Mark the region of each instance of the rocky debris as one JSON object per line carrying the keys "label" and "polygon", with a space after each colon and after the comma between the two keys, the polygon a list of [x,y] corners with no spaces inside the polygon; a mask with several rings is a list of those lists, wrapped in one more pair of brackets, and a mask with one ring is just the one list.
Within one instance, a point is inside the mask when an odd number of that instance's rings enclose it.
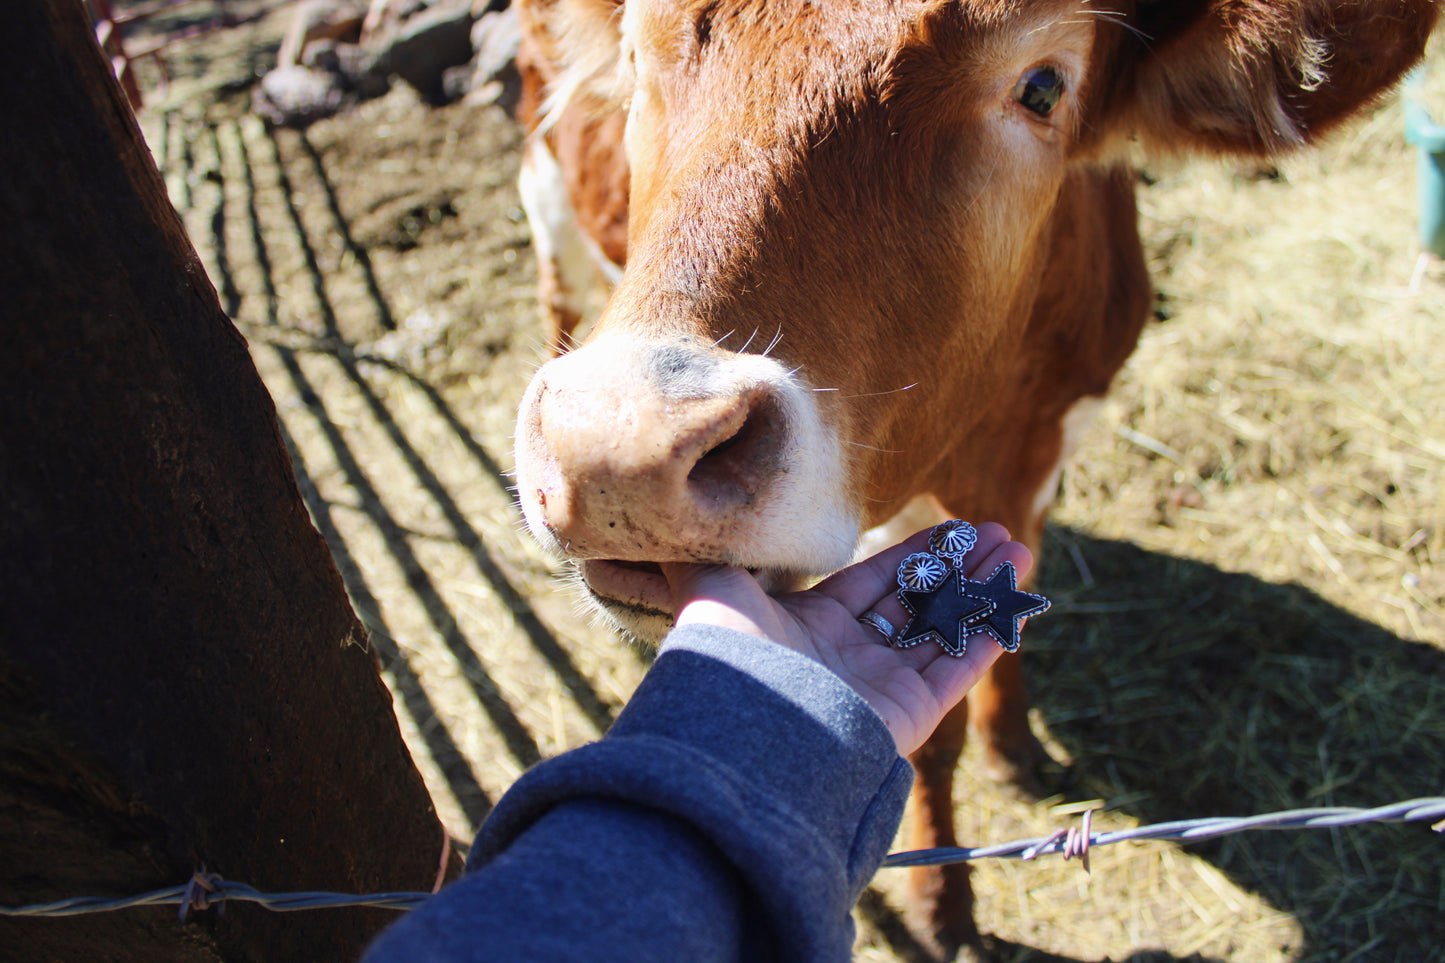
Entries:
{"label": "rocky debris", "polygon": [[447,71],[443,78],[444,90],[449,99],[467,99],[473,102],[497,104],[510,112],[515,106],[520,93],[521,80],[515,64],[520,38],[517,9],[509,6],[502,9],[485,12],[475,22],[469,35],[473,53],[470,63]]}
{"label": "rocky debris", "polygon": [[365,45],[374,45],[387,36],[394,34],[399,25],[427,8],[431,0],[371,0],[363,25],[361,43]]}
{"label": "rocky debris", "polygon": [[366,4],[360,0],[306,0],[296,6],[296,14],[283,39],[278,55],[278,67],[301,64],[308,45],[328,41],[357,43],[361,36],[363,20],[367,12]]}
{"label": "rocky debris", "polygon": [[405,318],[399,326],[376,340],[365,354],[416,370],[436,360],[437,352],[446,350],[445,338],[452,319],[446,311],[423,308]]}
{"label": "rocky debris", "polygon": [[402,80],[433,105],[468,97],[473,102],[496,102],[509,110],[515,103],[520,85],[514,64],[519,36],[516,13],[504,0],[370,0],[308,0],[297,7],[296,17],[282,45],[277,68],[266,75],[253,93],[253,110],[275,126],[304,126],[357,102],[385,93],[394,77]]}
{"label": "rocky debris", "polygon": [[347,92],[339,81],[339,75],[324,69],[318,69],[299,64],[278,67],[264,76],[252,93],[252,110],[273,125],[302,127],[338,112],[347,102]]}
{"label": "rocky debris", "polygon": [[444,103],[442,78],[446,69],[467,63],[472,57],[470,34],[475,17],[471,0],[439,0],[435,4],[400,23],[387,46],[386,64],[390,73],[408,83],[430,102]]}

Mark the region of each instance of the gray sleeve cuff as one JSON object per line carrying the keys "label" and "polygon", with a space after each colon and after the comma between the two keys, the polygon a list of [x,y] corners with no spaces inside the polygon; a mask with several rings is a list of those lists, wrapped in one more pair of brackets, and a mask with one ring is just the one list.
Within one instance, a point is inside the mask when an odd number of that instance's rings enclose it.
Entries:
{"label": "gray sleeve cuff", "polygon": [[[735,631],[694,624],[674,631],[667,638],[655,665],[607,737],[626,738],[646,734],[663,736],[687,744],[766,787],[803,822],[818,827],[834,850],[842,854],[861,842],[856,835],[866,829],[864,815],[900,760],[894,740],[881,719],[855,691],[820,663],[772,642]],[[892,827],[880,845],[886,848],[892,841]]]}

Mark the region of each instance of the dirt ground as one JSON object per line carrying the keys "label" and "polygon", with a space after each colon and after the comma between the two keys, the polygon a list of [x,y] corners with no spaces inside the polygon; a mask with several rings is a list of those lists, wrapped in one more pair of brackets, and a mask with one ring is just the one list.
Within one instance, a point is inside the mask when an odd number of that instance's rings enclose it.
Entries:
{"label": "dirt ground", "polygon": [[[1026,640],[1037,731],[1060,762],[1057,795],[1038,804],[974,778],[966,760],[958,791],[961,838],[973,846],[1044,834],[1094,807],[1096,829],[1324,805],[1372,806],[1445,792],[1445,353],[1445,268],[1416,258],[1412,159],[1393,100],[1318,151],[1269,170],[1143,160],[1142,221],[1160,293],[1158,315],[1063,482],[1042,563],[1042,588],[1056,603]],[[149,65],[142,127],[227,310],[247,337],[277,406],[304,495],[384,660],[402,726],[449,830],[466,840],[500,794],[530,764],[602,733],[635,684],[647,659],[588,623],[558,572],[521,531],[508,484],[514,404],[543,352],[528,234],[514,187],[519,130],[495,107],[426,107],[405,87],[302,132],[268,130],[245,111],[249,86],[273,58],[287,14],[284,10],[170,50],[166,91]],[[1090,875],[1058,859],[976,863],[979,917],[1003,960],[1445,961],[1445,842],[1423,825],[1253,834],[1198,845],[1130,844],[1095,850]],[[912,948],[897,919],[899,872],[884,870],[860,910],[859,960],[909,959]],[[205,17],[204,3],[156,26]]]}

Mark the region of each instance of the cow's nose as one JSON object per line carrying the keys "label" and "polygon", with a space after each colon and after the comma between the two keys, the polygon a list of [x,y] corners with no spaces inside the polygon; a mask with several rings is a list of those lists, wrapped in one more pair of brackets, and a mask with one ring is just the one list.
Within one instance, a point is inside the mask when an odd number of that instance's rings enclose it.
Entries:
{"label": "cow's nose", "polygon": [[725,561],[729,536],[748,517],[780,471],[784,416],[769,386],[755,381],[729,382],[726,363],[709,355],[669,352],[664,365],[646,357],[619,358],[605,353],[590,359],[584,349],[550,363],[523,419],[530,459],[543,470],[532,475],[534,503],[543,523],[572,557],[652,561],[683,559]]}

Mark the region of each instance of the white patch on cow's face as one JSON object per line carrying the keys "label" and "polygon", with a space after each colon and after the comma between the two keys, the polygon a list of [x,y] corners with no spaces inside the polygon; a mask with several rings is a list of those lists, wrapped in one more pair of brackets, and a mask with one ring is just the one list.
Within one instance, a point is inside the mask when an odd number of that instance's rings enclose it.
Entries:
{"label": "white patch on cow's face", "polygon": [[621,269],[607,259],[596,242],[583,230],[569,201],[563,171],[542,137],[536,135],[527,142],[518,182],[521,202],[531,230],[533,247],[539,260],[553,265],[557,273],[559,307],[569,310],[578,317],[587,318],[596,314],[620,276]]}
{"label": "white patch on cow's face", "polygon": [[1061,423],[1062,441],[1059,459],[1045,481],[1036,493],[1033,506],[1035,516],[1042,515],[1049,507],[1056,496],[1064,467],[1077,449],[1080,441],[1094,420],[1103,401],[1102,397],[1083,397],[1074,403],[1064,416]]}
{"label": "white patch on cow's face", "polygon": [[[540,368],[521,402],[516,439],[516,479],[523,516],[536,539],[562,558],[577,558],[584,581],[598,603],[625,631],[654,642],[671,621],[671,598],[662,575],[638,566],[640,562],[687,560],[730,564],[752,570],[769,591],[795,587],[803,578],[829,573],[848,563],[861,526],[849,484],[842,443],[818,403],[818,394],[794,373],[770,357],[709,351],[704,380],[695,389],[660,386],[651,379],[649,362],[664,345],[629,335],[605,334]],[[661,440],[648,430],[658,413],[638,410],[686,404],[693,395],[706,398],[733,390],[754,392],[765,389],[777,423],[776,469],[754,499],[715,520],[659,513],[643,526],[589,522],[580,552],[573,552],[571,539],[557,531],[558,507],[576,495],[555,460],[544,409],[558,421],[575,409],[579,419],[608,418],[587,451],[589,473],[605,472],[612,457],[632,471],[636,448],[657,449]],[[589,508],[620,520],[654,510],[651,480],[634,478],[636,495],[621,485]],[[566,400],[562,415],[543,403],[547,394]],[[689,533],[696,521],[704,541]]]}

